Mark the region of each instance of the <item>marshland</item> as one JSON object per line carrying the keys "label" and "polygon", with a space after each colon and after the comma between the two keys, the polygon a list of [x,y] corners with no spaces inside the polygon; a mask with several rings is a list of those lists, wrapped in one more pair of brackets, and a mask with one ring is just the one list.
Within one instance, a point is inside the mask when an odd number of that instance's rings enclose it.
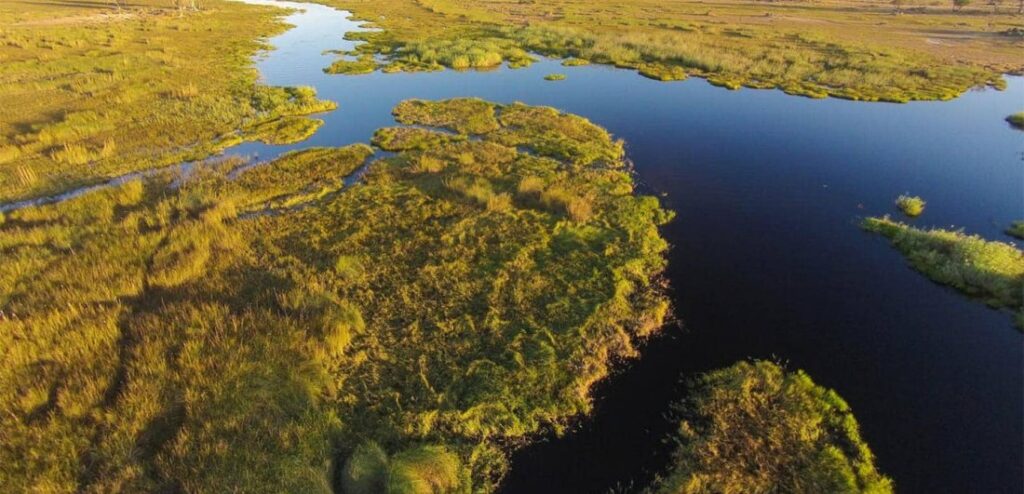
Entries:
{"label": "marshland", "polygon": [[316,3],[146,0],[139,2],[22,2],[0,5],[0,298],[1,486],[9,492],[1020,492],[1024,466],[1023,256],[1018,245],[1024,206],[1021,134],[1012,125],[1024,99],[1022,20],[1015,4],[823,2],[508,2],[328,0]]}

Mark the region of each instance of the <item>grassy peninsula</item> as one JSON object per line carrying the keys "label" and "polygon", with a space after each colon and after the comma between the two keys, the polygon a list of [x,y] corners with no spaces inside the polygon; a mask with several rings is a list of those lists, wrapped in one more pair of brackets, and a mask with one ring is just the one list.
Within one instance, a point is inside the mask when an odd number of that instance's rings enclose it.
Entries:
{"label": "grassy peninsula", "polygon": [[1021,72],[1020,21],[1013,8],[994,9],[981,5],[959,8],[952,5],[911,1],[882,1],[760,2],[749,0],[730,0],[718,2],[634,0],[603,4],[597,9],[591,3],[562,0],[511,2],[496,0],[319,0],[326,4],[347,9],[383,31],[356,33],[353,38],[369,41],[352,55],[383,55],[385,71],[487,68],[506,62],[514,68],[532,63],[530,52],[633,69],[645,76],[661,80],[677,80],[696,75],[724,87],[780,88],[786,92],[805,96],[894,101],[950,99],[976,85],[1002,86],[1001,72]]}
{"label": "grassy peninsula", "polygon": [[0,307],[0,409],[0,484],[13,491],[84,492],[177,490],[189,492],[402,492],[492,491],[507,467],[506,452],[540,430],[560,428],[591,408],[589,390],[615,360],[636,355],[635,342],[658,328],[669,307],[658,279],[666,246],[656,227],[672,218],[654,198],[635,195],[620,143],[589,121],[548,108],[456,100],[440,102],[408,101],[395,109],[400,121],[446,137],[418,147],[421,138],[388,141],[397,154],[371,163],[358,184],[345,188],[340,179],[361,168],[374,152],[368,145],[305,150],[238,172],[238,160],[209,163],[182,177],[166,172],[59,203],[9,212],[0,226]]}
{"label": "grassy peninsula", "polygon": [[903,253],[914,268],[938,283],[951,286],[994,307],[1009,309],[1014,312],[1018,327],[1024,330],[1024,253],[1013,244],[988,240],[959,231],[939,229],[918,229],[885,217],[869,217],[863,221],[862,226],[865,230],[881,234],[891,240],[893,246]]}
{"label": "grassy peninsula", "polygon": [[225,0],[204,0],[201,10],[177,9],[171,1],[143,0],[115,8],[113,1],[55,2],[30,0],[0,3],[0,203],[52,193],[134,171],[203,158],[247,138],[286,143],[308,134],[318,123],[298,117],[335,108],[335,103],[318,100],[312,88],[282,88],[259,85],[251,57],[264,46],[260,39],[284,31],[279,8],[252,6]]}

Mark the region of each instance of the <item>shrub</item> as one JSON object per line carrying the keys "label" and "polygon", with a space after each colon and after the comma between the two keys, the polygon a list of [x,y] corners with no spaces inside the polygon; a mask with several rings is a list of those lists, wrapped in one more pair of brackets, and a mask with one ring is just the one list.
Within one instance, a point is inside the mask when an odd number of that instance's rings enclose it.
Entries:
{"label": "shrub", "polygon": [[923,213],[926,203],[921,197],[905,195],[900,195],[895,202],[896,206],[906,215],[910,217],[916,217]]}

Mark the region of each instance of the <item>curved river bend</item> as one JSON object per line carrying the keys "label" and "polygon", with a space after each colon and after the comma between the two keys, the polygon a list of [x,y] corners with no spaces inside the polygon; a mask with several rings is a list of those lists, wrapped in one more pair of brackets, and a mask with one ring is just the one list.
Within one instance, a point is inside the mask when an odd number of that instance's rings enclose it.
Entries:
{"label": "curved river bend", "polygon": [[[344,76],[322,73],[335,58],[324,50],[353,48],[341,35],[361,28],[343,12],[320,5],[250,0],[304,9],[286,18],[295,28],[269,41],[275,48],[257,61],[268,85],[313,85],[321,97],[339,102],[339,110],[320,116],[327,123],[309,140],[292,146],[241,145],[230,152],[268,159],[290,149],[367,142],[375,128],[393,124],[390,110],[400,99],[474,96],[496,101],[548,105],[587,117],[627,141],[627,151],[647,192],[659,193],[679,217],[663,231],[673,246],[667,271],[683,328],[671,328],[645,346],[643,356],[597,387],[595,413],[565,437],[541,441],[516,453],[506,492],[597,492],[644,484],[666,460],[670,449],[661,441],[673,428],[663,416],[681,395],[679,378],[749,358],[778,358],[806,371],[820,384],[833,388],[850,402],[883,472],[893,477],[900,492],[1022,492],[1024,471],[1024,335],[1013,328],[1010,317],[934,284],[912,271],[884,239],[861,232],[856,222],[865,215],[891,213],[893,197],[906,191],[926,198],[929,210],[914,223],[924,226],[956,226],[992,239],[1008,240],[1001,231],[1013,220],[1024,218],[1024,135],[1011,130],[1002,118],[1024,104],[1024,79],[1011,77],[1007,91],[972,91],[953,101],[891,104],[806,99],[772,91],[727,91],[697,79],[673,83],[652,82],[629,71],[600,66],[567,68],[550,59],[521,70]],[[548,82],[542,77],[554,71],[567,74],[566,81]]]}

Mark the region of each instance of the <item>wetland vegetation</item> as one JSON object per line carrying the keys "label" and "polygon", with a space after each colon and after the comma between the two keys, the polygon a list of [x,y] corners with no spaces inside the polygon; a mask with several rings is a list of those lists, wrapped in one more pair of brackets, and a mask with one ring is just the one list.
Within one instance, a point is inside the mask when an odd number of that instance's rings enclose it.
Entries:
{"label": "wetland vegetation", "polygon": [[859,427],[847,403],[835,392],[817,385],[803,371],[788,372],[776,364],[767,361],[739,362],[730,367],[705,374],[691,383],[690,397],[678,404],[675,414],[680,417],[675,450],[670,470],[647,492],[669,494],[689,494],[735,492],[840,493],[869,493],[880,494],[893,492],[892,482],[877,471],[871,451],[860,435]]}
{"label": "wetland vegetation", "polygon": [[[396,124],[378,128],[365,144],[300,149],[259,164],[237,157],[201,160],[246,140],[281,146],[303,142],[326,124],[312,115],[338,108],[308,87],[263,86],[250,63],[266,37],[286,29],[275,9],[222,0],[191,2],[144,0],[130,4],[28,0],[0,4],[0,204],[62,192],[137,170],[143,175],[64,200],[0,213],[0,437],[0,485],[12,492],[493,492],[508,472],[511,453],[547,433],[560,438],[593,409],[593,388],[672,316],[665,278],[668,244],[659,229],[675,216],[653,196],[639,194],[623,143],[597,124],[555,108],[469,98],[403,101],[392,108]],[[566,67],[608,63],[663,82],[701,76],[724,88],[776,88],[803,96],[895,101],[951,98],[976,85],[1002,86],[1001,72],[1021,69],[1018,37],[1003,35],[1021,24],[1008,14],[901,5],[906,15],[893,16],[889,4],[631,1],[597,8],[585,3],[440,0],[320,0],[352,11],[381,30],[346,34],[363,42],[323,69],[328,74],[521,68],[553,55]],[[765,361],[741,362],[696,379],[675,412],[679,426],[669,471],[646,488],[649,492],[891,492],[845,401],[804,374]],[[1018,248],[956,231],[919,229],[885,218],[864,219],[863,228],[884,235],[923,273],[996,307],[1011,309],[1024,328],[1024,258]],[[900,196],[896,205],[910,217],[921,214],[922,198]],[[1024,237],[1018,221],[1006,233]]]}
{"label": "wetland vegetation", "polygon": [[868,217],[861,224],[865,230],[883,235],[903,254],[914,268],[938,283],[951,286],[966,294],[994,307],[1009,309],[1014,312],[1018,328],[1024,329],[1024,253],[1013,244],[989,240],[962,232],[935,228],[925,230],[906,225],[886,217]]}
{"label": "wetland vegetation", "polygon": [[[53,193],[130,172],[202,158],[251,136],[274,142],[290,141],[309,134],[316,124],[297,117],[336,108],[332,102],[318,100],[312,88],[282,88],[259,85],[250,57],[263,46],[260,37],[281,32],[286,27],[278,20],[279,10],[220,0],[204,2],[204,10],[183,12],[163,1],[145,0],[121,11],[98,10],[108,4],[62,4],[58,7],[39,0],[7,2],[0,6],[0,150],[0,201],[5,202]],[[271,136],[277,128],[293,132],[282,140]]]}
{"label": "wetland vegetation", "polygon": [[445,67],[460,69],[493,67],[505,61],[515,68],[532,62],[527,52],[635,69],[644,76],[667,81],[699,76],[724,87],[779,88],[789,93],[813,97],[833,96],[850,99],[896,101],[950,99],[977,85],[1003,86],[1000,73],[1022,71],[1019,38],[1002,34],[1021,26],[1011,11],[996,13],[980,8],[955,13],[932,5],[901,2],[898,16],[889,2],[850,3],[837,0],[809,3],[732,1],[709,3],[692,1],[666,3],[650,0],[633,0],[594,8],[591,4],[558,0],[523,2],[451,0],[319,0],[349,10],[383,30],[358,35],[368,42],[358,48],[358,52],[383,56],[385,70],[435,70]]}
{"label": "wetland vegetation", "polygon": [[407,102],[395,109],[402,121],[419,126],[444,125],[454,113],[466,115],[473,138],[432,142],[429,147],[401,146],[399,154],[373,162],[359,184],[339,193],[342,178],[363,165],[373,152],[365,145],[303,151],[234,174],[238,160],[209,163],[182,177],[169,172],[50,205],[9,212],[0,230],[6,261],[0,268],[3,408],[0,483],[16,491],[42,486],[54,491],[182,489],[189,492],[329,492],[335,470],[352,492],[443,492],[457,488],[490,491],[505,471],[507,447],[544,428],[560,429],[591,406],[589,390],[615,360],[636,355],[636,342],[658,329],[669,308],[658,278],[666,245],[657,228],[672,217],[654,198],[635,195],[620,143],[586,120],[550,109],[459,100],[435,103]]}
{"label": "wetland vegetation", "polygon": [[921,197],[904,194],[897,197],[895,204],[907,217],[915,217],[921,215],[924,211],[926,203]]}

